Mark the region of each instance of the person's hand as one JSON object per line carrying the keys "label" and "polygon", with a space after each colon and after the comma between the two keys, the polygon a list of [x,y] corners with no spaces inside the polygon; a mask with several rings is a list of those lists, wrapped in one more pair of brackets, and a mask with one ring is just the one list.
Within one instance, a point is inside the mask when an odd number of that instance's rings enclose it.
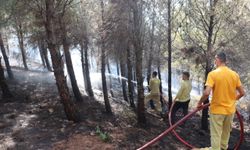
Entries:
{"label": "person's hand", "polygon": [[199,101],[197,104],[197,108],[200,108],[202,106],[202,102]]}

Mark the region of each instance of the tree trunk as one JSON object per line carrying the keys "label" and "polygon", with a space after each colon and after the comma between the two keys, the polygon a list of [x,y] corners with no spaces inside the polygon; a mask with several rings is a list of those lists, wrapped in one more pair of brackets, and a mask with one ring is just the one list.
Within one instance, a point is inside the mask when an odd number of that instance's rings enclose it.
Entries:
{"label": "tree trunk", "polygon": [[85,77],[86,87],[85,87],[87,92],[90,97],[93,97],[94,95],[92,88],[92,86],[90,76],[89,66],[88,51],[88,39],[85,39],[83,43],[84,43],[84,53],[85,51],[84,56],[84,63]]}
{"label": "tree trunk", "polygon": [[43,40],[41,44],[41,48],[43,53],[43,57],[45,61],[46,66],[48,70],[48,71],[52,71],[51,65],[49,61],[48,56],[47,43]]}
{"label": "tree trunk", "polygon": [[41,59],[42,63],[44,67],[45,69],[46,67],[46,65],[43,53],[42,45],[42,41],[40,40],[38,40],[38,46]]}
{"label": "tree trunk", "polygon": [[[161,74],[160,63],[160,56],[158,59],[157,66],[158,64],[157,68],[158,72],[158,76],[160,80],[161,81]],[[162,90],[162,82],[161,82],[160,83],[160,91],[161,95],[160,98],[161,104],[163,107],[164,102],[163,104]]]}
{"label": "tree trunk", "polygon": [[142,13],[142,6],[138,6],[137,2],[133,2],[134,7],[133,8],[133,17],[134,35],[133,44],[135,49],[136,63],[136,68],[137,86],[138,97],[137,106],[137,114],[138,124],[142,125],[146,123],[145,111],[144,102],[144,89],[143,85],[142,66],[142,57],[143,53],[142,42],[142,34],[141,29]]}
{"label": "tree trunk", "polygon": [[111,108],[108,97],[108,93],[106,80],[105,69],[105,52],[103,44],[104,46],[104,42],[102,45],[101,60],[101,70],[102,82],[103,92],[105,104],[106,112],[108,113],[112,113]]}
{"label": "tree trunk", "polygon": [[171,0],[168,0],[168,90],[169,106],[169,110],[170,110],[172,103],[172,93],[171,89],[172,85],[171,81],[172,81],[171,77],[172,77],[171,65],[172,53],[171,55],[172,51],[172,43],[171,32],[172,28],[171,26],[172,20],[171,16],[172,18],[171,13]]}
{"label": "tree trunk", "polygon": [[126,75],[126,67],[125,62],[122,61],[125,59],[121,58],[120,63],[121,70],[122,84],[123,97],[125,101],[128,101],[127,92],[126,80],[124,78]]}
{"label": "tree trunk", "polygon": [[133,74],[131,61],[132,61],[131,55],[130,53],[130,49],[128,46],[127,51],[127,59],[128,75],[128,89],[129,97],[130,107],[135,108],[134,99],[134,86],[132,82],[132,78]]}
{"label": "tree trunk", "polygon": [[[210,15],[211,13],[210,17],[208,29],[207,46],[207,56],[205,72],[205,80],[207,79],[208,73],[212,70],[211,59],[210,61],[212,48],[213,47],[212,43],[212,39],[214,27],[215,7],[217,3],[217,0],[210,0]],[[201,129],[204,130],[208,130],[208,108],[204,109],[203,108],[202,112]],[[205,104],[209,103],[209,99],[208,99],[203,103]],[[205,87],[205,82],[204,84],[204,89]]]}
{"label": "tree trunk", "polygon": [[[152,64],[153,56],[152,54],[154,50],[154,44],[153,46],[154,42],[154,37],[155,21],[155,14],[156,16],[155,11],[153,7],[152,23],[152,26],[150,38],[150,49],[148,59],[149,57],[148,65],[147,78],[148,86],[149,84],[151,74],[152,70],[151,72],[152,67],[151,69]],[[154,4],[154,1],[153,2]]]}
{"label": "tree trunk", "polygon": [[[112,113],[112,112],[110,104],[108,97],[108,93],[106,79],[105,72],[106,68],[104,67],[106,67],[105,56],[106,58],[105,53],[105,46],[103,34],[101,36],[101,71],[102,81],[103,93],[104,97],[105,107],[107,113]],[[102,26],[104,26],[104,5],[103,0],[100,0],[101,6],[102,22]]]}
{"label": "tree trunk", "polygon": [[158,76],[161,82],[160,83],[160,92],[161,94],[160,99],[162,106],[162,108],[164,104],[162,94],[163,94],[162,89],[162,84],[161,69],[161,42],[158,46],[158,57],[157,64]]}
{"label": "tree trunk", "polygon": [[56,47],[56,43],[54,27],[53,19],[55,16],[54,8],[54,4],[53,1],[49,0],[47,0],[45,1],[46,7],[46,18],[45,27],[48,40],[48,47],[50,51],[51,55],[52,65],[53,65],[54,73],[58,90],[60,95],[61,101],[64,107],[64,110],[68,119],[73,121],[75,122],[79,122],[80,120],[79,112],[77,110],[75,105],[71,99],[70,100],[70,95],[69,91],[64,74],[64,68],[62,58],[60,52],[60,50]]}
{"label": "tree trunk", "polygon": [[11,69],[9,62],[8,57],[6,53],[3,41],[1,32],[0,35],[0,46],[3,58],[4,58],[6,68],[8,75],[8,76],[10,79],[14,79],[14,76]]}
{"label": "tree trunk", "polygon": [[133,69],[135,67],[132,68],[133,70],[133,79],[135,82],[137,78],[136,75],[136,69]]}
{"label": "tree trunk", "polygon": [[107,67],[109,75],[109,81],[110,85],[109,83],[110,87],[110,91],[111,97],[114,97],[113,89],[112,84],[112,82],[111,72],[109,60],[107,57],[106,61],[107,59]]}
{"label": "tree trunk", "polygon": [[139,49],[135,48],[137,49],[136,56],[136,69],[137,83],[138,99],[137,109],[138,113],[137,112],[138,118],[138,123],[141,124],[141,123],[144,124],[146,123],[145,113],[144,100],[144,89],[143,85],[142,68],[142,49],[138,47]]}
{"label": "tree trunk", "polygon": [[149,86],[150,76],[151,78],[151,74],[152,70],[151,72],[152,60],[152,55],[151,50],[150,50],[148,58],[148,62],[147,71],[147,82]]}
{"label": "tree trunk", "polygon": [[[201,125],[201,129],[204,130],[208,130],[208,108],[206,108],[202,110],[202,114]],[[207,67],[206,66],[205,75],[205,79],[207,79],[207,76],[208,74],[211,70]],[[208,98],[205,102],[204,100],[204,104],[205,104],[209,103],[209,99]],[[204,84],[203,83],[204,86],[204,90],[205,88],[205,81]]]}
{"label": "tree trunk", "polygon": [[[65,23],[63,22],[60,23],[61,25],[62,36],[63,48],[65,56],[67,69],[70,79],[72,87],[73,92],[75,97],[77,101],[81,102],[83,100],[78,86],[77,83],[75,76],[75,75],[72,63],[71,55],[69,49],[70,44],[69,43],[68,38],[66,34]],[[62,17],[61,21],[63,19]]]}
{"label": "tree trunk", "polygon": [[84,47],[82,43],[80,43],[81,50],[80,48],[81,58],[82,69],[84,84],[85,90],[88,94],[88,92],[87,78],[86,75],[85,63],[84,52]]}
{"label": "tree trunk", "polygon": [[10,51],[8,41],[7,37],[6,40],[6,53],[8,57],[10,53]]}
{"label": "tree trunk", "polygon": [[28,70],[27,62],[26,55],[26,51],[24,47],[24,41],[23,32],[23,28],[21,23],[19,23],[17,29],[17,33],[19,45],[21,51],[23,63],[25,70]]}
{"label": "tree trunk", "polygon": [[116,63],[117,75],[119,83],[121,82],[120,78],[120,74],[119,69],[120,69],[119,66],[119,61],[120,60],[116,59]]}
{"label": "tree trunk", "polygon": [[[154,50],[154,36],[155,20],[155,11],[153,7],[152,23],[152,26],[150,38],[150,48],[148,57],[147,78],[148,86],[149,84],[152,70],[152,68],[153,54],[152,54]],[[150,100],[150,104],[151,108],[155,109],[155,106],[153,100]],[[153,2],[153,6],[154,4],[155,6],[154,1],[151,1]],[[150,91],[149,87],[148,90],[149,91]]]}
{"label": "tree trunk", "polygon": [[2,97],[5,98],[9,98],[13,97],[9,89],[5,79],[4,72],[1,62],[1,57],[0,59],[0,84],[2,92]]}
{"label": "tree trunk", "polygon": [[107,59],[107,65],[108,73],[111,74],[111,70],[110,66],[109,59]]}

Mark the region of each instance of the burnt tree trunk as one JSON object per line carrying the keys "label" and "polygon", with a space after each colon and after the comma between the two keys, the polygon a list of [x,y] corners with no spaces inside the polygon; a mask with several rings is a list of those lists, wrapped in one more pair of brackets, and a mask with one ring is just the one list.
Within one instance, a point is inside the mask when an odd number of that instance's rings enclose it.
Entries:
{"label": "burnt tree trunk", "polygon": [[127,76],[126,73],[126,66],[124,60],[124,58],[121,58],[120,61],[121,75],[122,79],[121,82],[122,80],[122,85],[123,97],[125,101],[128,101],[127,92],[126,80],[123,78]]}
{"label": "burnt tree trunk", "polygon": [[109,75],[109,82],[110,84],[109,85],[111,97],[114,97],[113,89],[112,84],[112,82],[111,72],[109,60],[107,57],[106,61],[107,59],[107,67]]}
{"label": "burnt tree trunk", "polygon": [[135,82],[137,78],[136,75],[136,71],[135,67],[131,68],[133,69],[133,79]]}
{"label": "burnt tree trunk", "polygon": [[8,76],[10,79],[14,79],[14,76],[10,66],[8,56],[7,56],[3,41],[1,33],[0,34],[0,46],[3,58],[4,58],[6,68],[8,75]]}
{"label": "burnt tree trunk", "polygon": [[111,70],[109,60],[107,57],[107,65],[108,73],[111,74]]}
{"label": "burnt tree trunk", "polygon": [[128,46],[127,51],[127,59],[128,75],[128,91],[129,97],[130,107],[135,108],[134,99],[134,86],[132,82],[133,71],[132,70],[132,65],[131,61],[132,63],[132,58],[130,52],[131,54],[130,49]]}
{"label": "burnt tree trunk", "polygon": [[53,18],[55,17],[54,6],[55,8],[53,1],[49,0],[45,1],[46,6],[45,10],[46,15],[46,19],[45,26],[48,42],[48,47],[50,51],[51,55],[52,64],[53,66],[56,83],[61,100],[62,104],[63,104],[65,113],[69,121],[70,120],[71,120],[75,122],[79,122],[80,118],[79,113],[75,105],[72,100],[71,100],[69,91],[64,74],[64,68],[61,53],[60,55],[60,50],[57,48],[56,43],[54,27],[54,23]]}
{"label": "burnt tree trunk", "polygon": [[89,39],[85,38],[82,46],[83,46],[81,54],[82,59],[83,67],[84,72],[83,73],[84,77],[85,89],[90,97],[93,97],[94,95],[92,88],[91,80],[90,77],[89,64],[88,49],[88,40]]}
{"label": "burnt tree trunk", "polygon": [[5,79],[4,72],[1,62],[1,57],[0,59],[0,84],[2,92],[2,97],[5,98],[9,98],[13,97],[10,91]]}
{"label": "burnt tree trunk", "polygon": [[144,124],[146,123],[145,113],[144,102],[144,89],[143,84],[142,67],[142,48],[138,46],[136,46],[136,71],[137,83],[138,99],[137,109],[138,123],[141,124],[141,123]]}
{"label": "burnt tree trunk", "polygon": [[22,57],[23,63],[25,70],[28,70],[27,61],[26,55],[26,51],[24,47],[24,36],[22,23],[18,23],[16,30],[17,30],[17,34],[19,45],[19,49],[20,47]]}
{"label": "burnt tree trunk", "polygon": [[9,44],[8,43],[8,39],[6,39],[6,51],[7,57],[10,53]]}
{"label": "burnt tree trunk", "polygon": [[47,69],[49,70],[47,71],[52,71],[51,65],[48,57],[47,43],[43,40],[41,44],[42,44],[41,47],[43,54],[43,55]]}
{"label": "burnt tree trunk", "polygon": [[[204,130],[208,130],[208,108],[206,108],[202,110],[202,114],[201,125],[201,129]],[[207,64],[205,72],[205,79],[207,79],[207,76],[208,74],[211,70],[208,66]],[[208,98],[205,102],[204,100],[204,104],[205,104],[209,103],[209,99]],[[204,90],[205,88],[205,81],[204,84],[203,83],[204,86]]]}
{"label": "burnt tree trunk", "polygon": [[120,72],[119,69],[120,71],[119,65],[119,61],[120,60],[116,59],[116,66],[118,79],[119,83],[121,82],[120,77]]}
{"label": "burnt tree trunk", "polygon": [[70,44],[69,43],[66,31],[65,23],[63,22],[59,23],[61,24],[62,36],[63,48],[65,56],[66,63],[67,69],[70,79],[72,87],[73,92],[76,99],[76,101],[82,102],[81,101],[83,100],[78,86],[77,83],[73,67],[71,56],[69,49]]}
{"label": "burnt tree trunk", "polygon": [[152,72],[151,69],[152,69],[151,66],[152,66],[153,54],[152,54],[154,50],[154,37],[155,21],[155,14],[156,16],[155,11],[153,7],[152,23],[152,26],[150,38],[150,48],[148,58],[149,60],[148,61],[147,78],[148,86],[149,84],[151,73]]}
{"label": "burnt tree trunk", "polygon": [[41,59],[42,63],[44,67],[45,69],[46,67],[45,58],[44,58],[42,46],[42,41],[40,40],[38,40],[38,46]]}
{"label": "burnt tree trunk", "polygon": [[[161,71],[159,63],[157,68],[158,72],[158,76],[161,81]],[[160,84],[160,93],[162,94],[162,81]],[[162,96],[161,97],[161,103],[162,101]]]}
{"label": "burnt tree trunk", "polygon": [[171,13],[171,0],[168,0],[168,37],[167,35],[168,39],[168,90],[169,106],[169,110],[170,110],[172,103],[172,85],[171,80],[172,82],[172,73],[171,69],[172,70],[171,66],[172,56],[172,43],[171,32],[172,28],[171,26],[172,20],[171,16],[172,18]]}
{"label": "burnt tree trunk", "polygon": [[143,49],[142,44],[143,46],[141,26],[142,24],[142,4],[133,1],[132,4],[133,22],[133,44],[135,49],[136,63],[136,70],[137,88],[138,97],[137,104],[137,118],[138,124],[143,125],[146,123],[145,111],[144,102],[144,89],[143,85],[142,66],[142,61]]}
{"label": "burnt tree trunk", "polygon": [[[162,81],[161,74],[161,45],[162,44],[158,45],[158,57],[157,64],[158,76],[160,80],[161,81]],[[160,95],[161,93],[160,99],[162,107],[163,109],[164,101],[163,103],[163,99],[162,95],[163,97],[162,93],[163,95],[162,90],[162,82],[160,82]]]}
{"label": "burnt tree trunk", "polygon": [[80,51],[81,55],[81,61],[82,69],[84,84],[85,90],[88,94],[88,90],[87,85],[88,87],[87,82],[86,74],[85,65],[84,51],[84,47],[82,43],[80,43],[80,47],[81,47]]}
{"label": "burnt tree trunk", "polygon": [[[210,0],[210,13],[213,15],[210,15],[209,21],[207,41],[207,57],[206,61],[205,76],[205,81],[207,78],[208,74],[212,69],[212,64],[210,59],[211,57],[211,53],[213,45],[212,46],[212,41],[214,26],[215,13],[215,8],[218,0]],[[204,130],[208,130],[208,108],[202,110],[201,129]],[[208,99],[203,103],[205,104],[209,103],[209,99]],[[205,87],[205,82],[204,84],[204,89]]]}
{"label": "burnt tree trunk", "polygon": [[89,64],[88,49],[88,42],[86,39],[84,42],[85,56],[85,66],[86,76],[87,88],[89,96],[93,97],[94,95],[92,88],[91,80],[90,77]]}
{"label": "burnt tree trunk", "polygon": [[[111,107],[110,104],[108,97],[108,93],[106,79],[105,71],[106,69],[105,70],[106,65],[106,61],[104,60],[106,60],[105,51],[105,46],[103,34],[101,36],[101,71],[102,81],[103,93],[104,97],[105,107],[107,113],[112,113]],[[100,0],[101,6],[102,22],[102,26],[104,26],[104,5],[103,0]]]}
{"label": "burnt tree trunk", "polygon": [[152,61],[152,54],[150,50],[148,60],[147,73],[147,82],[149,86],[149,83],[151,75],[152,69],[151,71]]}

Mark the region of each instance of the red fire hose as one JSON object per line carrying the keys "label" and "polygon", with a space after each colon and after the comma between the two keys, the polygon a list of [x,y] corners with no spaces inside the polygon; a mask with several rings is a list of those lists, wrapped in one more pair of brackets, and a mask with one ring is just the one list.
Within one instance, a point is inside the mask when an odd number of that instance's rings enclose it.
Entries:
{"label": "red fire hose", "polygon": [[[240,139],[236,144],[234,147],[234,150],[238,150],[244,138],[244,130],[243,121],[241,116],[237,110],[236,109],[236,113],[238,120],[239,118],[240,126]],[[173,132],[177,139],[185,145],[190,148],[194,148],[196,147],[190,144],[181,137],[178,135],[179,134],[174,131],[176,130],[171,131]],[[171,127],[172,125],[172,119],[171,121],[172,110],[175,103],[174,102],[170,109],[169,114],[169,123]],[[208,105],[205,107],[203,107],[203,109],[207,107],[210,106]]]}
{"label": "red fire hose", "polygon": [[[145,149],[151,145],[152,145],[158,141],[170,132],[176,128],[179,124],[183,123],[183,122],[191,117],[197,112],[209,106],[209,104],[205,104],[191,112],[171,126],[159,135],[141,147],[136,150],[143,150]],[[240,134],[241,134],[239,142],[237,143],[234,149],[237,150],[238,150],[240,145],[241,145],[242,142],[244,137],[243,124],[242,117],[241,119],[239,112],[238,114],[238,110],[236,113],[238,118],[240,122],[241,131]],[[190,146],[194,147],[193,146],[189,144],[189,148]]]}
{"label": "red fire hose", "polygon": [[244,126],[242,117],[238,111],[236,109],[236,114],[239,120],[240,124],[240,138],[236,145],[235,144],[234,150],[238,150],[244,139]]}
{"label": "red fire hose", "polygon": [[[178,135],[178,132],[177,134],[175,130],[172,130],[173,134],[175,135],[178,140],[188,147],[192,149],[193,147],[194,149],[194,146],[190,144]],[[168,117],[169,119],[169,123],[171,127],[172,125],[172,118],[171,120],[173,105],[174,107],[175,103],[173,103],[169,111]],[[208,107],[210,105],[205,106],[207,107],[203,107],[203,109]]]}

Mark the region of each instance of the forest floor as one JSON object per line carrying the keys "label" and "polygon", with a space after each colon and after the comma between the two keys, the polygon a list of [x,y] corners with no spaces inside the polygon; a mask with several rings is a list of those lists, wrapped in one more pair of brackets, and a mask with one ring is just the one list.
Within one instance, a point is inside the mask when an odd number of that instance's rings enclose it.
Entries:
{"label": "forest floor", "polygon": [[[76,103],[83,120],[79,123],[74,123],[66,119],[58,94],[53,74],[52,73],[37,71],[25,71],[18,68],[13,69],[16,80],[7,82],[14,97],[7,99],[0,99],[0,150],[46,150],[50,149],[55,150],[111,150],[115,149],[120,150],[133,150],[141,146],[158,135],[169,127],[168,121],[164,121],[146,112],[147,125],[143,127],[139,127],[136,123],[136,115],[126,102],[121,99],[110,98],[110,102],[112,106],[113,115],[106,115],[101,92],[95,89],[95,98],[90,98],[83,95],[84,101]],[[200,117],[197,115],[186,122],[185,127],[177,127],[176,131],[189,142],[197,147],[207,147],[209,144],[209,133],[200,130]],[[150,148],[151,149],[180,150],[189,149],[178,141],[172,134],[169,134]],[[245,139],[240,149],[245,150],[250,149],[250,138],[249,121],[245,121]],[[239,138],[239,124],[235,119],[232,135],[230,141],[230,146],[234,145]]]}

